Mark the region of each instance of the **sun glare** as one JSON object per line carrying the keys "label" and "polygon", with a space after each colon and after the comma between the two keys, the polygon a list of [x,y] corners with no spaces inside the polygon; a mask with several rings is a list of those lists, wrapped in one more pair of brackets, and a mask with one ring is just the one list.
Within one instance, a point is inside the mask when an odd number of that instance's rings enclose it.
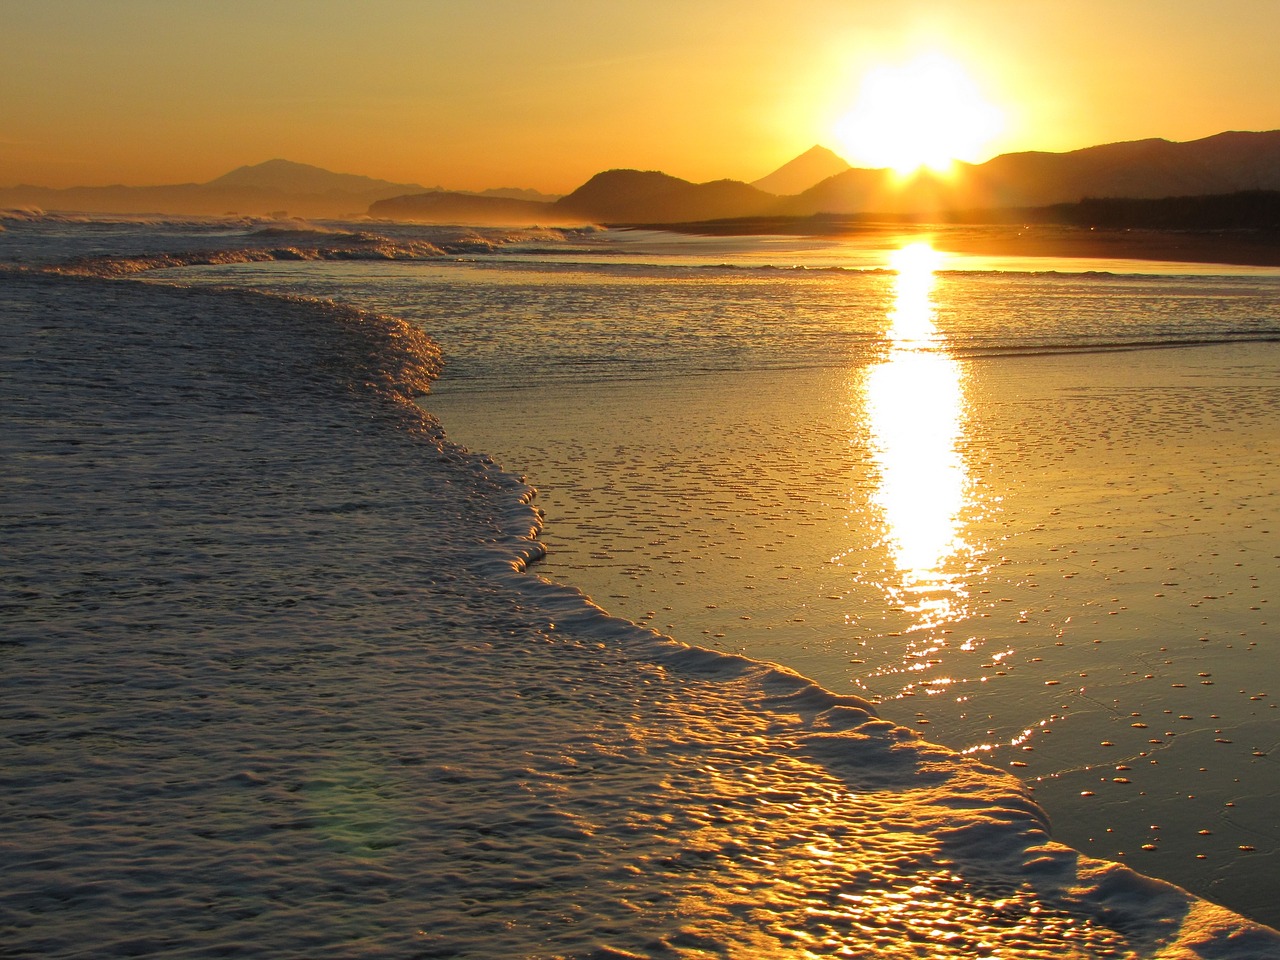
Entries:
{"label": "sun glare", "polygon": [[874,500],[882,510],[892,553],[908,591],[949,590],[952,586],[945,562],[961,550],[961,514],[967,504],[967,468],[959,450],[965,431],[963,373],[957,361],[939,349],[933,293],[941,255],[923,241],[906,246],[892,255],[889,263],[895,271],[894,300],[886,336],[889,348],[885,361],[868,369],[865,384],[865,408],[871,429],[873,454],[880,476]]}
{"label": "sun glare", "polygon": [[931,53],[899,65],[876,67],[865,76],[854,109],[838,121],[833,132],[851,159],[876,167],[889,167],[904,176],[925,167],[945,173],[956,160],[977,160],[982,149],[1003,129],[1003,114],[986,99],[962,66],[947,57]]}

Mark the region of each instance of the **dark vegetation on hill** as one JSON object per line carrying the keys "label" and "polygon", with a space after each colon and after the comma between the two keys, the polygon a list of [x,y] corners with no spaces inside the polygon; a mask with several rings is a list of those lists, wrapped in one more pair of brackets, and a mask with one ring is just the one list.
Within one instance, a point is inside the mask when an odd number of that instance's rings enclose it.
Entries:
{"label": "dark vegetation on hill", "polygon": [[739,181],[721,180],[697,184],[655,171],[612,170],[597,174],[576,190],[556,202],[555,209],[565,216],[609,223],[655,219],[678,221],[687,221],[756,214],[771,210],[777,203],[776,197]]}
{"label": "dark vegetation on hill", "polygon": [[[523,225],[583,223],[673,225],[716,220],[788,221],[793,232],[805,218],[816,217],[807,233],[844,218],[945,223],[1042,223],[1161,229],[1275,229],[1275,194],[1280,191],[1280,131],[1224,133],[1183,144],[1157,139],[1101,145],[1063,153],[1026,152],[998,156],[982,164],[959,164],[946,176],[925,171],[905,179],[890,170],[851,168],[825,148],[816,146],[753,185],[733,180],[693,183],[661,172],[617,169],[602,172],[560,199],[512,188],[475,194],[393,183],[280,160],[240,168],[207,183],[144,187],[0,188],[0,207],[38,207],[52,210],[113,213],[298,216],[316,218],[377,217],[442,223]],[[786,196],[760,189],[759,184],[790,192],[816,177],[826,178]]]}
{"label": "dark vegetation on hill", "polygon": [[1280,233],[1280,190],[1252,190],[1220,195],[1167,197],[1156,199],[1121,198],[1089,198],[1073,204],[1062,204],[1020,211],[1024,216],[1011,218],[1036,223],[1054,223],[1101,228],[1201,230],[1248,230]]}
{"label": "dark vegetation on hill", "polygon": [[948,211],[932,216],[908,213],[876,212],[857,214],[816,214],[804,217],[783,215],[715,219],[697,223],[625,224],[715,235],[778,234],[813,235],[837,235],[879,227],[935,224],[950,225],[1058,225],[1094,229],[1123,229],[1248,232],[1266,236],[1280,236],[1280,191],[1242,191],[1230,194],[1149,199],[1123,198],[1089,198],[1075,203],[1030,207],[1014,207]]}

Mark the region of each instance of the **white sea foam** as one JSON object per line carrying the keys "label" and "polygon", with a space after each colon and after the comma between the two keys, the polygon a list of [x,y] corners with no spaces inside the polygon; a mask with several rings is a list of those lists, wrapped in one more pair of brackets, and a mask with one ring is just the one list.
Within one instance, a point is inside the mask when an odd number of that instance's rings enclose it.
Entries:
{"label": "white sea foam", "polygon": [[47,214],[41,208],[35,207],[17,207],[13,208],[0,208],[0,221],[8,220],[15,221],[31,221],[44,218]]}
{"label": "white sea foam", "polygon": [[[891,279],[873,276],[752,281],[709,276],[697,283],[658,266],[595,278],[562,274],[541,284],[516,268],[469,282],[440,268],[415,290],[407,269],[375,268],[367,289],[430,317],[450,355],[445,377],[428,404],[455,437],[529,473],[547,512],[550,558],[542,573],[582,587],[612,611],[695,639],[789,664],[833,688],[883,700],[885,714],[1019,773],[1049,808],[1059,837],[1097,856],[1121,858],[1259,918],[1278,918],[1270,891],[1276,846],[1276,672],[1269,607],[1278,585],[1274,546],[1276,452],[1264,442],[1277,432],[1275,345],[1243,345],[1234,338],[1276,326],[1274,279],[987,276],[939,281],[938,309],[960,345],[1013,341],[1013,351],[935,368],[932,384],[905,377],[869,418],[861,399],[883,367],[878,338],[858,335],[884,328]],[[963,543],[934,590],[903,582],[883,515],[882,480],[907,479],[895,521],[928,520],[964,491],[959,530]],[[884,421],[895,408],[947,412],[946,367],[966,378],[961,431],[928,432],[929,418]],[[1091,353],[1136,332],[1140,340],[1215,340],[1210,347]],[[354,270],[347,287],[328,272],[325,294],[359,301]],[[577,360],[608,347],[611,367]],[[962,455],[963,467],[933,451],[932,440]],[[288,271],[255,271],[253,282],[273,282]],[[1044,342],[1069,347],[1054,356],[1035,356]],[[465,306],[488,302],[483,318],[465,316]],[[488,357],[494,338],[516,355]],[[887,440],[900,445],[883,468]],[[433,295],[449,309],[427,313]],[[519,336],[535,324],[546,339]],[[920,524],[929,539],[940,524]]]}
{"label": "white sea foam", "polygon": [[590,228],[548,228],[516,229],[405,226],[391,223],[332,223],[263,217],[210,217],[164,218],[47,213],[34,210],[0,212],[11,226],[0,243],[0,261],[72,275],[115,277],[166,268],[276,262],[411,261],[484,257],[506,249],[557,246],[565,249],[595,233]]}
{"label": "white sea foam", "polygon": [[[835,689],[873,696],[893,718],[1017,772],[1050,808],[1059,837],[1096,856],[1123,859],[1260,919],[1278,918],[1267,892],[1278,837],[1270,814],[1277,790],[1267,598],[1274,595],[1275,454],[1257,440],[1275,435],[1276,280],[1269,275],[951,274],[937,280],[936,311],[947,336],[930,367],[966,377],[964,427],[938,435],[961,456],[895,471],[897,478],[953,478],[925,502],[955,505],[955,480],[970,477],[950,597],[904,590],[883,522],[878,463],[887,439],[924,437],[918,422],[864,429],[862,374],[880,367],[896,275],[868,270],[786,274],[694,264],[686,243],[681,263],[595,255],[589,264],[559,262],[551,252],[465,263],[268,265],[183,272],[184,279],[311,292],[398,313],[441,335],[448,369],[429,405],[463,441],[529,473],[542,491],[552,555],[541,573],[581,587],[615,613],[794,667]],[[908,376],[899,385],[938,411],[947,391],[913,389]],[[909,505],[902,516],[937,516]]]}
{"label": "white sea foam", "polygon": [[692,647],[607,615],[574,590],[545,583],[523,569],[542,553],[529,489],[485,460],[458,451],[408,401],[436,370],[435,347],[405,324],[315,302],[102,281],[11,275],[3,287],[4,486],[3,815],[5,949],[19,955],[585,957],[832,954],[896,957],[1276,957],[1277,934],[1118,865],[1089,860],[1051,841],[1043,814],[1016,779],[881,719],[864,699],[836,695],[781,667]]}

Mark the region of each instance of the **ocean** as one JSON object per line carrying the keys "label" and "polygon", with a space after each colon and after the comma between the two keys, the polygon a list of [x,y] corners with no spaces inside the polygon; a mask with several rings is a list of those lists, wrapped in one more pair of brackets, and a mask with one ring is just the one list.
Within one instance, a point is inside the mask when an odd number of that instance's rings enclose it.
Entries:
{"label": "ocean", "polygon": [[4,606],[5,948],[16,956],[1036,956],[1277,955],[1277,936],[1214,905],[1275,925],[1275,727],[1276,467],[1280,388],[1280,270],[1116,261],[1001,260],[945,254],[939,238],[701,238],[635,231],[482,231],[397,225],[81,219],[28,215],[4,220]]}

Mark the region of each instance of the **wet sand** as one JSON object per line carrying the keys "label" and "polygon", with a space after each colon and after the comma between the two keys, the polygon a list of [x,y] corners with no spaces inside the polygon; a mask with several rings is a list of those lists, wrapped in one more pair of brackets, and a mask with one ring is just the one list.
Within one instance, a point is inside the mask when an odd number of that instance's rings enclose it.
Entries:
{"label": "wet sand", "polygon": [[970,750],[1024,778],[1050,810],[1058,838],[1096,856],[1120,859],[1273,923],[1280,922],[1270,891],[1280,839],[1273,813],[1277,789],[1275,604],[1280,582],[1274,544],[1280,517],[1275,436],[1280,435],[1280,346],[1252,344],[1047,357],[988,357],[961,362],[969,410],[961,448],[971,490],[962,516],[963,564],[946,590],[903,591],[875,505],[876,464],[855,414],[857,371],[766,372],[611,385],[607,392],[564,386],[540,387],[538,398],[444,394],[428,402],[452,436],[526,472],[547,515],[545,576],[579,586],[609,610],[682,638],[787,664],[832,689],[870,696],[887,715],[957,749]]}

